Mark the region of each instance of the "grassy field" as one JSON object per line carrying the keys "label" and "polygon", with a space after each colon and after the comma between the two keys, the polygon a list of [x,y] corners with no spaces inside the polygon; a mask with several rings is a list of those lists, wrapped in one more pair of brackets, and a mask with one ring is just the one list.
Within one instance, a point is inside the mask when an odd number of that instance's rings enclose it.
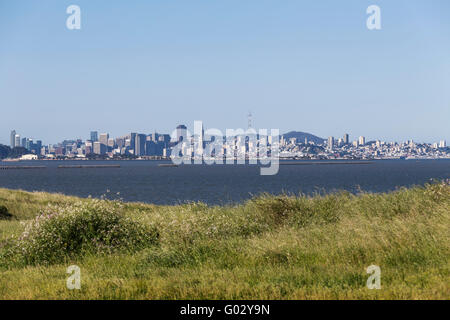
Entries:
{"label": "grassy field", "polygon": [[[339,193],[312,197],[300,196],[261,196],[237,206],[208,206],[202,203],[173,206],[162,206],[102,200],[82,199],[55,194],[22,192],[0,189],[0,205],[7,207],[13,218],[0,221],[0,299],[450,299],[450,184],[444,182],[382,194],[359,194]],[[66,268],[74,264],[81,268],[81,290],[67,290],[66,285]],[[381,269],[381,290],[369,290],[366,285],[367,278],[366,267],[377,264]]]}

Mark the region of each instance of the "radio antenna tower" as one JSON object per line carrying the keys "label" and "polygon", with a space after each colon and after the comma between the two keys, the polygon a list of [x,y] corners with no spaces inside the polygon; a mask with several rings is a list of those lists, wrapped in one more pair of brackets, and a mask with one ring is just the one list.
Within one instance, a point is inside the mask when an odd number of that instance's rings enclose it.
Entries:
{"label": "radio antenna tower", "polygon": [[251,111],[249,111],[248,116],[248,129],[252,128],[252,115]]}

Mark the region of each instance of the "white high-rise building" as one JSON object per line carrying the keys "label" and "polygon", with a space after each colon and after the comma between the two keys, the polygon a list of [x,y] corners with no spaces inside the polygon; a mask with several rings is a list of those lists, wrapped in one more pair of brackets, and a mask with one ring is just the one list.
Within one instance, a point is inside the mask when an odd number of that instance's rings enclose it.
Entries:
{"label": "white high-rise building", "polygon": [[361,136],[359,138],[359,145],[365,145],[365,137]]}
{"label": "white high-rise building", "polygon": [[21,146],[20,137],[20,136],[21,135],[17,134],[16,133],[15,138],[14,146],[17,147]]}
{"label": "white high-rise building", "polygon": [[327,145],[329,150],[332,150],[334,145],[334,137],[330,136],[328,139],[328,143]]}
{"label": "white high-rise building", "polygon": [[445,148],[446,146],[446,141],[445,140],[441,140],[439,144],[439,148]]}

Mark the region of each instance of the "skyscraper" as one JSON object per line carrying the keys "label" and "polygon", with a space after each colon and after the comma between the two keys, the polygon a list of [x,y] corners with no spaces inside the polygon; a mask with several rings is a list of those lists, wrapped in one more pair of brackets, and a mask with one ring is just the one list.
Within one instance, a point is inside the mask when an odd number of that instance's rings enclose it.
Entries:
{"label": "skyscraper", "polygon": [[166,144],[170,143],[171,138],[169,134],[163,134],[159,136],[158,141],[160,142],[164,142]]}
{"label": "skyscraper", "polygon": [[91,131],[90,136],[90,140],[93,142],[97,142],[98,140],[98,132],[96,131]]}
{"label": "skyscraper", "polygon": [[125,145],[125,139],[121,137],[117,138],[116,137],[115,144],[118,148],[123,148]]}
{"label": "skyscraper", "polygon": [[154,133],[150,135],[151,139],[150,140],[154,142],[157,142],[159,138],[159,134],[155,132],[156,133]]}
{"label": "skyscraper", "polygon": [[108,144],[109,134],[107,133],[104,133],[100,134],[99,142],[104,145],[107,146]]}
{"label": "skyscraper", "polygon": [[106,145],[102,144],[101,142],[97,141],[98,142],[94,142],[93,149],[94,153],[100,155],[102,155],[106,153]]}
{"label": "skyscraper", "polygon": [[328,139],[328,149],[331,150],[333,149],[334,143],[334,137],[330,136]]}
{"label": "skyscraper", "polygon": [[32,148],[32,141],[33,143],[32,139],[28,139],[28,137],[25,141],[25,145],[24,147],[28,150],[30,151]]}
{"label": "skyscraper", "polygon": [[152,140],[148,138],[145,144],[145,154],[148,156],[153,156],[158,155],[157,152],[157,148],[158,144]]}
{"label": "skyscraper", "polygon": [[187,127],[184,125],[180,125],[176,127],[177,131],[177,142],[180,142],[187,139]]}
{"label": "skyscraper", "polygon": [[16,131],[15,130],[12,130],[10,136],[10,147],[13,148],[17,145],[15,145],[15,141]]}
{"label": "skyscraper", "polygon": [[343,144],[344,142],[344,144],[348,144],[349,142],[349,134],[344,134]]}
{"label": "skyscraper", "polygon": [[20,135],[19,134],[15,134],[14,148],[15,147],[20,147],[21,143],[20,139]]}
{"label": "skyscraper", "polygon": [[108,148],[109,148],[113,149],[115,145],[115,142],[113,138],[109,138],[108,141],[108,145],[107,143]]}
{"label": "skyscraper", "polygon": [[365,145],[365,137],[361,136],[359,138],[359,145]]}
{"label": "skyscraper", "polygon": [[146,135],[144,134],[138,134],[136,135],[135,146],[135,154],[136,156],[140,156],[145,155],[145,151]]}
{"label": "skyscraper", "polygon": [[131,133],[130,136],[130,149],[134,152],[132,153],[136,154],[135,145],[137,133]]}

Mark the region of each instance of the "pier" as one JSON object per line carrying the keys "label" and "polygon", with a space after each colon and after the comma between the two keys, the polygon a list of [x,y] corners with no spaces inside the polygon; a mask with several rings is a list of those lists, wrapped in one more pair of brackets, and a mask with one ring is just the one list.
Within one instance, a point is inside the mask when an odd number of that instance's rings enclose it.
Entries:
{"label": "pier", "polygon": [[83,168],[120,168],[120,165],[60,165],[59,164],[58,169],[66,169]]}
{"label": "pier", "polygon": [[318,162],[309,162],[311,161],[305,162],[284,162],[280,161],[279,165],[364,165],[374,163],[371,161],[336,161]]}
{"label": "pier", "polygon": [[48,167],[44,166],[14,166],[10,165],[12,166],[0,166],[0,170],[5,170],[22,169],[45,169]]}

